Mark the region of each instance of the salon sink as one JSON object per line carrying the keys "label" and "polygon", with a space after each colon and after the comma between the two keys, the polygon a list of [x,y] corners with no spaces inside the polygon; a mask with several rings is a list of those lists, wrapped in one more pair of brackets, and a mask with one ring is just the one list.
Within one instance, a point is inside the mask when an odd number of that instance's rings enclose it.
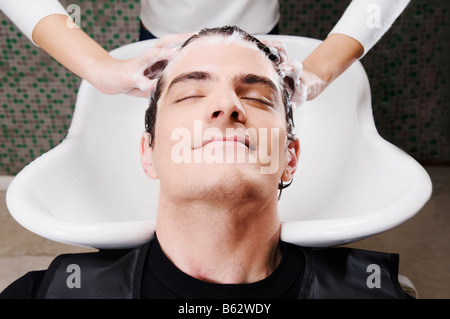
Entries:
{"label": "salon sink", "polygon": [[[300,141],[299,165],[292,185],[283,191],[279,204],[279,211],[282,221],[281,240],[310,247],[329,247],[356,241],[390,229],[413,217],[429,199],[432,189],[431,181],[425,170],[409,155],[382,138],[378,133],[373,119],[369,81],[361,63],[357,61],[317,98],[302,105],[295,113],[295,123]],[[143,172],[139,156],[140,137],[144,129],[144,114],[148,100],[120,94],[114,96],[102,94],[87,82],[82,81],[77,98],[73,119],[67,136],[61,144],[30,163],[12,180],[7,192],[7,205],[13,217],[28,230],[52,240],[73,245],[100,248],[124,248],[137,246],[149,240],[154,234],[158,196],[158,182],[148,179]],[[286,45],[290,58],[302,60],[319,44],[320,40],[289,36],[261,36],[260,38],[282,40]],[[110,53],[118,58],[127,58],[137,55],[155,42],[151,40],[122,46]]]}

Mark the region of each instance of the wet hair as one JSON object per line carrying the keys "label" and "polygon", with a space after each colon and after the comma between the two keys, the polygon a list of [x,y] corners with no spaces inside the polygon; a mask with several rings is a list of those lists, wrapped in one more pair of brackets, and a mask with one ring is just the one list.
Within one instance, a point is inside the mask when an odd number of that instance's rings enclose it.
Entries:
{"label": "wet hair", "polygon": [[[237,34],[244,40],[255,44],[255,46],[265,54],[267,58],[271,61],[274,68],[280,77],[281,89],[282,89],[281,96],[285,111],[287,130],[287,142],[295,140],[293,115],[290,98],[289,87],[289,83],[282,81],[283,77],[279,67],[280,61],[280,57],[277,52],[272,50],[267,46],[255,37],[249,34],[236,26],[223,26],[225,27],[213,28],[205,28],[185,41],[181,46],[180,50],[181,50],[197,39],[205,37],[221,36],[225,37]],[[160,76],[157,83],[156,88],[151,97],[150,100],[149,106],[145,113],[145,130],[150,134],[150,146],[153,147],[155,139],[155,127],[157,112],[157,105],[164,86],[164,77]],[[163,64],[165,68],[167,63]]]}

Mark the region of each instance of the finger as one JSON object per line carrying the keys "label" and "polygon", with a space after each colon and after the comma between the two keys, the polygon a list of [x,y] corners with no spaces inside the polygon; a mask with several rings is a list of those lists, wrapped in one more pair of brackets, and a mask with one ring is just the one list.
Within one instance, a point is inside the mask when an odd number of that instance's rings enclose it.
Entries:
{"label": "finger", "polygon": [[146,98],[148,99],[150,96],[150,92],[144,91],[142,91],[136,88],[135,88],[123,93],[130,96]]}
{"label": "finger", "polygon": [[302,97],[302,92],[300,92],[301,86],[301,79],[303,68],[303,66],[301,62],[293,60],[293,61],[289,60],[280,64],[280,68],[283,75],[283,79],[290,91],[291,97],[292,102],[300,101]]}
{"label": "finger", "polygon": [[300,107],[306,101],[307,95],[308,82],[304,83],[303,80],[305,77],[303,73],[303,66],[301,62],[294,60],[288,60],[280,64],[280,69],[283,75],[284,82],[285,82],[290,92],[290,100],[294,109]]}
{"label": "finger", "polygon": [[262,42],[272,50],[276,49],[275,50],[277,51],[280,58],[280,63],[282,63],[286,61],[287,59],[287,51],[286,47],[284,43],[278,40],[266,40],[261,40],[261,42]]}
{"label": "finger", "polygon": [[141,75],[143,76],[139,76],[135,81],[135,84],[133,88],[136,88],[142,91],[145,91],[150,93],[154,91],[156,88],[157,80],[155,79],[149,79],[148,77]]}
{"label": "finger", "polygon": [[151,79],[154,79],[158,77],[168,64],[168,61],[172,59],[175,54],[174,49],[170,48],[163,48],[165,49],[157,48],[150,48],[143,52],[140,56],[136,58],[136,67],[138,75],[143,75]]}
{"label": "finger", "polygon": [[146,69],[144,70],[143,75],[150,79],[156,79],[161,73],[165,68],[167,66],[168,62],[167,60],[162,60],[153,64]]}
{"label": "finger", "polygon": [[157,82],[157,80],[151,80],[144,76],[142,76],[137,82],[135,87],[132,88],[126,91],[121,92],[129,95],[139,97],[144,97],[148,98],[152,95],[156,88]]}
{"label": "finger", "polygon": [[328,86],[328,83],[324,81],[319,77],[315,74],[310,72],[305,72],[302,74],[301,81],[303,87],[304,85],[307,89],[307,101],[313,100],[314,99],[321,94],[324,89]]}
{"label": "finger", "polygon": [[285,77],[291,77],[294,81],[296,83],[299,81],[302,75],[303,71],[303,66],[301,62],[296,60],[289,60],[280,64],[280,68],[283,73]]}
{"label": "finger", "polygon": [[307,96],[307,101],[313,100],[314,99],[321,93],[321,89],[319,85],[317,84],[308,87]]}
{"label": "finger", "polygon": [[299,90],[296,92],[296,96],[294,98],[295,102],[295,107],[298,108],[302,105],[307,101],[308,101],[308,94],[309,90],[307,86],[303,86],[301,85]]}
{"label": "finger", "polygon": [[172,48],[157,48],[151,47],[142,52],[139,56],[136,57],[136,62],[142,66],[142,70],[147,68],[158,61],[169,60],[173,58],[176,52],[176,49]]}

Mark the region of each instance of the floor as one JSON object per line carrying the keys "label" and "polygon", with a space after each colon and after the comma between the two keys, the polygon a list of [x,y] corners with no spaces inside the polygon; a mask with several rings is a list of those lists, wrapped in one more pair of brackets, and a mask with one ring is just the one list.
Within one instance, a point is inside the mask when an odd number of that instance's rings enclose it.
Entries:
{"label": "floor", "polygon": [[[350,244],[347,246],[366,249],[389,252],[395,252],[400,254],[400,273],[410,279],[418,291],[419,298],[426,299],[446,299],[450,298],[450,192],[450,166],[427,166],[426,168],[433,182],[433,193],[431,199],[416,216],[393,229],[358,242]],[[0,191],[0,291],[4,289],[9,283],[30,270],[47,268],[51,260],[60,253],[87,251],[90,249],[69,246],[51,241],[29,232],[16,223],[9,214],[5,202],[5,191]]]}

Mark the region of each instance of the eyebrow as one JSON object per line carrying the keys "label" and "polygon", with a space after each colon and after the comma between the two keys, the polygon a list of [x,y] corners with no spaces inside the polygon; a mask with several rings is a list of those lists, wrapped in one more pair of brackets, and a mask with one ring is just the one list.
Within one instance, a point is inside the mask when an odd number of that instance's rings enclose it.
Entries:
{"label": "eyebrow", "polygon": [[167,92],[175,85],[179,83],[193,80],[196,81],[212,81],[213,77],[210,73],[201,71],[195,71],[191,72],[183,73],[177,76],[172,80],[167,89]]}
{"label": "eyebrow", "polygon": [[[276,84],[271,80],[267,77],[253,74],[248,74],[245,73],[237,75],[233,78],[233,82],[236,84],[252,85],[253,84],[261,84],[265,86],[274,92],[278,92],[278,88]],[[210,73],[202,71],[195,71],[191,72],[183,73],[174,78],[168,86],[167,91],[168,91],[175,85],[179,83],[193,80],[194,81],[212,81],[216,78]]]}
{"label": "eyebrow", "polygon": [[278,92],[278,88],[274,82],[268,78],[267,77],[253,74],[242,74],[235,76],[234,80],[235,84],[241,84],[248,85],[257,84],[261,84],[265,86],[276,93]]}

